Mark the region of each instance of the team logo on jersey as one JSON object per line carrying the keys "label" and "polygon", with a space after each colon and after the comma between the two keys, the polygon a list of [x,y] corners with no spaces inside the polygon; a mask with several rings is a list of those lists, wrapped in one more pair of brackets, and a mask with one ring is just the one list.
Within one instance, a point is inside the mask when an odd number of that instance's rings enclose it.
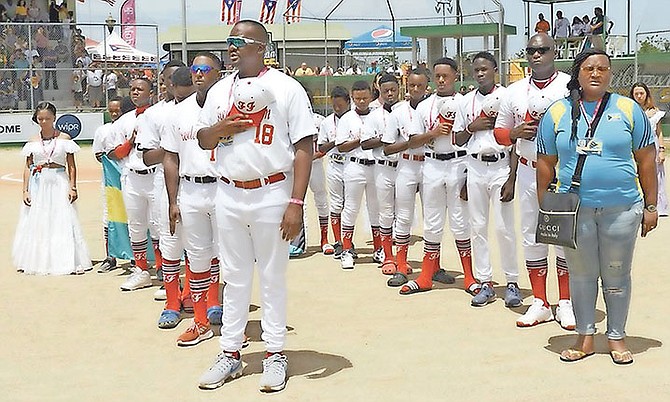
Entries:
{"label": "team logo on jersey", "polygon": [[620,121],[621,119],[621,115],[618,113],[612,113],[607,115],[607,120],[610,121]]}

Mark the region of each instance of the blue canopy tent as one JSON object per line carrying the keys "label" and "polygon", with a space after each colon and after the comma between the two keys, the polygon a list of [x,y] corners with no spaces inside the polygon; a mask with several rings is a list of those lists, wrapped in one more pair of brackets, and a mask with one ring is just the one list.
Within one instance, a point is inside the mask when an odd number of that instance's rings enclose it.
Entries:
{"label": "blue canopy tent", "polygon": [[380,26],[372,30],[345,42],[344,49],[350,51],[362,51],[391,50],[412,50],[412,38],[402,35],[397,31],[395,32],[390,28],[386,26]]}

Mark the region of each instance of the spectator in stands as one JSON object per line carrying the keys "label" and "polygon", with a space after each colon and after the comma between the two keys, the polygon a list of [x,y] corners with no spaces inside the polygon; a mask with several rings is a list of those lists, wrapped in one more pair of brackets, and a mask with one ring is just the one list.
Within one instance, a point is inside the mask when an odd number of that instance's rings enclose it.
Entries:
{"label": "spectator in stands", "polygon": [[55,0],[51,0],[50,2],[49,9],[49,22],[54,23],[58,23],[60,22],[59,13],[59,6],[57,5]]}
{"label": "spectator in stands", "polygon": [[375,60],[373,60],[370,65],[366,70],[366,74],[377,74],[383,71],[381,69],[378,65],[377,67],[377,61]]}
{"label": "spectator in stands", "polygon": [[323,76],[330,76],[334,75],[333,69],[332,68],[327,61],[326,64],[321,70],[320,75]]}
{"label": "spectator in stands", "polygon": [[26,22],[28,17],[28,8],[27,8],[25,0],[18,0],[15,11],[15,15],[14,20],[16,22],[22,23],[20,22]]}
{"label": "spectator in stands", "polygon": [[345,75],[360,75],[362,74],[361,70],[356,63],[354,63],[349,67],[345,73]]}
{"label": "spectator in stands", "polygon": [[28,71],[23,78],[24,85],[28,85],[28,91],[27,96],[28,104],[27,108],[32,109],[38,104],[44,100],[42,81],[42,76],[38,73],[36,65],[32,65],[32,72]]}
{"label": "spectator in stands", "polygon": [[45,69],[44,76],[45,74],[44,81],[45,79],[44,88],[48,90],[50,86],[51,78],[53,81],[53,90],[59,90],[58,86],[57,73],[56,69],[58,60],[58,56],[55,50],[48,45],[43,51],[42,56],[43,65]]}
{"label": "spectator in stands", "polygon": [[62,0],[62,1],[58,8],[59,17],[59,21],[61,22],[65,22],[66,18],[68,18],[68,14],[69,12],[67,2],[67,0]]}
{"label": "spectator in stands", "polygon": [[130,90],[130,81],[128,71],[118,70],[116,73],[118,79],[117,82],[117,90],[118,96],[123,97],[129,96]]}
{"label": "spectator in stands", "polygon": [[333,76],[341,76],[345,75],[345,72],[343,67],[338,67],[336,71],[334,72]]}
{"label": "spectator in stands", "polygon": [[545,20],[543,13],[539,13],[538,16],[539,21],[536,23],[535,28],[535,32],[538,33],[549,33],[551,29],[550,26],[549,22]]}
{"label": "spectator in stands", "polygon": [[585,35],[584,30],[584,25],[580,17],[574,15],[571,27],[571,35],[574,37],[578,37],[583,36]]}
{"label": "spectator in stands", "polygon": [[107,99],[112,99],[117,97],[117,86],[118,78],[114,70],[110,70],[108,74],[104,77],[104,82],[107,93]]}
{"label": "spectator in stands", "polygon": [[297,76],[311,76],[315,75],[314,71],[308,66],[306,62],[303,62],[297,70],[296,68],[294,75]]}
{"label": "spectator in stands", "polygon": [[89,101],[90,106],[94,108],[100,108],[102,104],[103,92],[102,94],[103,75],[103,71],[99,69],[97,63],[92,63],[89,67],[86,72],[86,92],[88,93]]}
{"label": "spectator in stands", "polygon": [[18,109],[18,97],[15,90],[11,76],[11,74],[9,71],[5,71],[0,82],[0,110],[9,110]]}
{"label": "spectator in stands", "polygon": [[[41,11],[40,7],[36,4],[35,0],[31,0],[30,4],[28,8],[28,21],[31,22],[41,22]],[[32,105],[31,108],[32,110]]]}
{"label": "spectator in stands", "polygon": [[588,15],[584,15],[584,16],[582,19],[583,27],[583,31],[585,35],[590,35],[591,33],[591,19]]}
{"label": "spectator in stands", "polygon": [[85,70],[82,62],[77,60],[74,70],[72,74],[72,89],[74,101],[75,111],[81,111],[83,106],[83,83],[85,75]]}
{"label": "spectator in stands", "polygon": [[564,17],[562,11],[556,11],[556,20],[554,24],[553,34],[554,38],[560,39],[561,38],[566,38],[571,36],[571,32],[570,21]]}
{"label": "spectator in stands", "polygon": [[4,34],[4,42],[7,46],[7,49],[11,51],[15,48],[15,46],[17,39],[13,26],[9,26],[5,29]]}
{"label": "spectator in stands", "polygon": [[47,34],[44,27],[40,26],[37,30],[33,37],[34,45],[39,55],[42,56],[49,43],[49,38],[48,40]]}
{"label": "spectator in stands", "polygon": [[594,13],[595,15],[591,21],[591,42],[593,47],[602,50],[604,49],[604,25],[605,17],[602,8],[598,7],[594,7]]}
{"label": "spectator in stands", "polygon": [[0,4],[0,22],[11,22],[11,21],[7,13],[7,10],[4,5]]}

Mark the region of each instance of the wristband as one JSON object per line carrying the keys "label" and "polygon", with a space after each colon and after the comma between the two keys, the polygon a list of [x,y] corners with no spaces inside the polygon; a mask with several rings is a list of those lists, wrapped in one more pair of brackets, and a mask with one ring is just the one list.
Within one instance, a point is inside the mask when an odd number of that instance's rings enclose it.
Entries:
{"label": "wristband", "polygon": [[469,128],[469,124],[465,126],[465,132],[470,135],[473,135],[473,133]]}
{"label": "wristband", "polygon": [[291,198],[289,201],[290,204],[293,204],[301,206],[301,207],[304,206],[304,201],[296,198]]}

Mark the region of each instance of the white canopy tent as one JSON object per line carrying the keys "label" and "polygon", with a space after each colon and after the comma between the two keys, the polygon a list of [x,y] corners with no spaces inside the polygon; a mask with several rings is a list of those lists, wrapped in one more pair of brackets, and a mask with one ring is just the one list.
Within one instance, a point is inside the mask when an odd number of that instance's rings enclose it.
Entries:
{"label": "white canopy tent", "polygon": [[86,49],[89,53],[93,61],[104,61],[116,63],[133,63],[142,64],[149,63],[153,64],[158,62],[157,55],[141,51],[131,46],[123,40],[119,34],[112,32],[103,41],[91,46],[87,46]]}

